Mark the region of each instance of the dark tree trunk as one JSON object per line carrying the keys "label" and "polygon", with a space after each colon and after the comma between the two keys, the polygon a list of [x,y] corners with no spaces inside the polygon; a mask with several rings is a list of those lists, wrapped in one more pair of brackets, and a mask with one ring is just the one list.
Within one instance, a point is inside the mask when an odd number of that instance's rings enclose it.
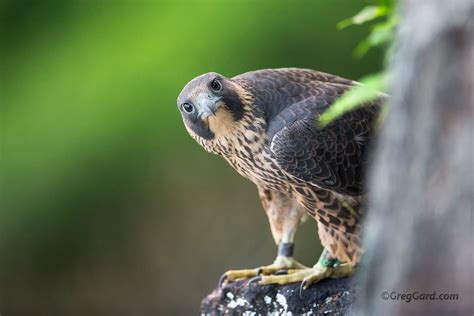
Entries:
{"label": "dark tree trunk", "polygon": [[[371,176],[371,205],[367,224],[364,287],[366,291],[360,306],[364,315],[410,315],[447,314],[474,315],[473,270],[473,217],[474,180],[473,176],[474,72],[474,0],[414,0],[402,2],[402,18],[394,61],[392,66],[393,84],[391,110],[384,124]],[[440,300],[439,295],[445,293],[458,295],[458,300]],[[414,294],[411,299],[407,296],[393,299],[398,293]],[[432,294],[428,300],[419,300],[422,293]],[[393,294],[385,301],[381,296],[384,291]]]}

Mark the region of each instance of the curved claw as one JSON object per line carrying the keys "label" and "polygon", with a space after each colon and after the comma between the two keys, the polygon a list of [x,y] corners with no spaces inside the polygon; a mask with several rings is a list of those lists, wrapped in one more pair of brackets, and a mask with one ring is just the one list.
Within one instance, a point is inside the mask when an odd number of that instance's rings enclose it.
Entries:
{"label": "curved claw", "polygon": [[262,279],[262,277],[260,276],[256,276],[254,277],[250,279],[249,278],[248,284],[252,284],[260,282]]}
{"label": "curved claw", "polygon": [[288,269],[281,269],[277,271],[273,274],[276,275],[283,275],[288,274]]}
{"label": "curved claw", "polygon": [[220,278],[218,282],[218,287],[222,287],[222,286],[227,279],[228,277],[226,273],[224,273]]}
{"label": "curved claw", "polygon": [[302,294],[303,290],[305,290],[307,287],[307,281],[305,280],[303,280],[300,285],[299,290],[299,297],[302,298]]}
{"label": "curved claw", "polygon": [[[288,269],[280,269],[276,271],[272,274],[275,275],[283,275],[288,274]],[[258,276],[259,276],[263,274],[264,272],[264,268],[262,267],[258,268],[257,267],[256,274]]]}

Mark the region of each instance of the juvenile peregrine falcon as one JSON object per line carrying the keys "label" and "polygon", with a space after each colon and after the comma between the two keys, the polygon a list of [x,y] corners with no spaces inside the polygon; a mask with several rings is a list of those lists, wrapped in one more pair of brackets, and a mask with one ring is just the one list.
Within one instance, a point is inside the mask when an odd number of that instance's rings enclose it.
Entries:
{"label": "juvenile peregrine falcon", "polygon": [[[256,184],[264,208],[268,216],[274,240],[278,246],[278,254],[273,264],[255,269],[233,270],[224,273],[222,280],[231,281],[240,278],[254,277],[260,284],[297,282],[302,281],[303,288],[324,278],[351,275],[361,255],[361,229],[362,205],[364,201],[364,169],[367,159],[367,149],[374,136],[375,123],[379,110],[379,101],[348,113],[323,128],[318,125],[318,118],[335,100],[356,83],[340,77],[307,69],[283,68],[252,71],[231,78],[215,73],[209,73],[196,77],[185,86],[178,98],[178,105],[187,131],[206,151],[222,156],[239,173]],[[310,269],[293,259],[294,236],[299,224],[305,220],[308,215],[317,221],[319,236],[324,249],[318,262]]]}

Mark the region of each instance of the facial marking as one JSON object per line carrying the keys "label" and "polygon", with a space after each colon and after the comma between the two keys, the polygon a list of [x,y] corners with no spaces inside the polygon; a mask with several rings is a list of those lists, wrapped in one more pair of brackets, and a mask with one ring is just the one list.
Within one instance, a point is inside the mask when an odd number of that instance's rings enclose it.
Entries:
{"label": "facial marking", "polygon": [[[240,125],[244,125],[241,121],[244,117],[250,113],[248,106],[250,99],[247,91],[237,83],[227,78],[216,73],[209,73],[200,76],[190,81],[184,88],[178,98],[178,102],[180,109],[186,128],[191,136],[202,145],[207,142],[206,147],[212,147],[218,144],[228,143],[238,134],[242,135]],[[183,104],[188,102],[193,105],[193,111],[189,112],[184,109]],[[217,79],[219,88],[216,84],[212,84]],[[248,134],[250,139],[254,138]],[[224,139],[229,140],[224,143]]]}

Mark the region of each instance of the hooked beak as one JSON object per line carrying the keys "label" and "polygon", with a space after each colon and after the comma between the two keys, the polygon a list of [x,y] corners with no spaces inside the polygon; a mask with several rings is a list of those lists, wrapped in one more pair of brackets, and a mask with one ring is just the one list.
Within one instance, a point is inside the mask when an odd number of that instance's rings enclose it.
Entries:
{"label": "hooked beak", "polygon": [[215,116],[219,106],[218,106],[220,98],[213,97],[209,95],[200,95],[197,101],[199,112],[199,116],[203,119],[204,119],[210,116]]}

